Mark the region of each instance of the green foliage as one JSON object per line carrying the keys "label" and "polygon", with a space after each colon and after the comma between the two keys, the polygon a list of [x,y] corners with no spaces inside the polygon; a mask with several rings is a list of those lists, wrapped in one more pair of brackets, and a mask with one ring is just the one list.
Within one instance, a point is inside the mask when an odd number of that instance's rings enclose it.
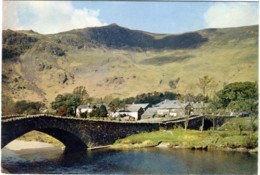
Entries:
{"label": "green foliage", "polygon": [[211,117],[212,116],[221,115],[224,111],[220,102],[217,96],[214,96],[213,98],[208,101],[209,102],[207,107],[205,108],[205,112],[207,116]]}
{"label": "green foliage", "polygon": [[258,139],[257,135],[254,135],[254,136],[250,138],[251,137],[247,137],[246,140],[246,141],[243,146],[249,149],[256,148],[258,145]]}
{"label": "green foliage", "polygon": [[251,131],[252,127],[251,129],[252,126],[253,125],[253,132],[257,131],[257,124],[256,120],[252,125],[251,122],[251,119],[249,118],[233,118],[229,120],[226,123],[220,127],[219,130],[224,131],[239,131],[240,136],[243,132],[244,131]]}
{"label": "green foliage", "polygon": [[107,115],[108,113],[106,108],[105,105],[101,105],[99,109],[100,111],[100,117],[107,117]]}
{"label": "green foliage", "polygon": [[92,117],[99,117],[100,115],[100,109],[97,107],[96,107],[90,112],[89,116]]}
{"label": "green foliage", "polygon": [[21,101],[17,101],[15,104],[15,113],[18,114],[36,114],[40,113],[40,109],[45,106],[42,102],[32,102],[23,100]]}
{"label": "green foliage", "polygon": [[213,91],[211,90],[215,88],[213,87],[216,87],[216,83],[213,78],[208,76],[207,74],[206,76],[205,76],[201,78],[199,78],[199,83],[197,85],[200,89],[202,92],[202,94],[205,98],[208,95],[209,91]]}
{"label": "green foliage", "polygon": [[114,99],[109,103],[109,107],[112,112],[116,112],[116,110],[121,108],[125,108],[125,102],[119,99],[120,98],[116,98]]}
{"label": "green foliage", "polygon": [[87,110],[86,112],[84,112],[80,113],[80,117],[83,118],[87,118],[88,114]]}
{"label": "green foliage", "polygon": [[253,139],[249,139],[247,131],[244,135],[239,135],[237,131],[217,131],[211,132],[213,131],[208,131],[202,132],[194,130],[188,130],[186,131],[182,128],[179,128],[171,130],[163,130],[146,133],[135,134],[122,139],[116,140],[115,145],[127,144],[129,145],[131,144],[142,143],[146,140],[159,144],[160,142],[168,143],[173,146],[178,146],[182,148],[201,148],[205,147],[212,148],[218,148],[222,149],[226,147],[227,148],[237,148],[241,147],[250,148],[255,148],[258,146],[257,137],[257,133],[254,133]]}
{"label": "green foliage", "polygon": [[257,82],[236,82],[227,85],[221,90],[217,92],[217,96],[218,96],[221,102],[223,107],[228,107],[231,102],[231,107],[238,108],[239,103],[252,103],[248,101],[247,102],[244,100],[253,100],[257,101],[258,97],[258,87]]}
{"label": "green foliage", "polygon": [[56,110],[56,112],[58,115],[65,116],[75,116],[76,114],[76,108],[80,105],[84,104],[85,103],[89,100],[89,96],[85,88],[86,87],[81,86],[80,87],[76,87],[73,91],[73,93],[67,93],[63,95],[59,94],[51,104],[52,109]]}
{"label": "green foliage", "polygon": [[252,115],[257,115],[258,111],[258,103],[253,99],[245,99],[243,100],[231,101],[228,106],[228,109],[230,109],[236,112],[247,112],[251,114]]}
{"label": "green foliage", "polygon": [[153,104],[153,105],[158,103],[166,99],[173,100],[180,97],[180,94],[178,94],[170,92],[166,92],[162,93],[154,91],[155,92],[144,93],[140,94],[135,97],[126,98],[124,101],[128,104],[135,103],[148,103]]}
{"label": "green foliage", "polygon": [[103,105],[102,105],[99,107],[94,106],[94,109],[89,114],[90,117],[107,117],[108,112],[107,111],[106,107]]}
{"label": "green foliage", "polygon": [[202,101],[206,103],[209,102],[209,97],[207,96],[203,96],[202,94],[194,95],[189,93],[184,95],[179,95],[179,99],[183,101],[190,102],[202,102]]}
{"label": "green foliage", "polygon": [[88,93],[87,92],[85,87],[83,86],[78,86],[80,87],[76,87],[73,91],[73,95],[77,97],[78,98],[79,98],[81,104],[83,104],[89,102],[90,98]]}
{"label": "green foliage", "polygon": [[74,116],[76,115],[76,111],[75,110],[80,104],[80,99],[76,96],[75,96],[72,94],[68,93],[63,95],[59,94],[51,104],[52,109],[56,110],[56,112],[58,115],[65,116]]}

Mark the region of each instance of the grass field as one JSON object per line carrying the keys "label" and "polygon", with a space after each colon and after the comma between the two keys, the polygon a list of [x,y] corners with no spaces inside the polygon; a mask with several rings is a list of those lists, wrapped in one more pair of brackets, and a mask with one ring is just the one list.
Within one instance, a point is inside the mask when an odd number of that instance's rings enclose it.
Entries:
{"label": "grass field", "polygon": [[185,130],[181,128],[170,130],[164,130],[148,133],[144,133],[130,136],[126,138],[118,140],[115,144],[115,147],[122,148],[148,147],[157,145],[162,142],[164,143],[168,143],[169,147],[192,148],[198,149],[205,148],[213,148],[217,149],[226,148],[253,148],[257,147],[257,132],[254,134],[252,139],[249,138],[249,132],[244,132],[240,135],[238,131],[203,131],[203,132],[192,130]]}

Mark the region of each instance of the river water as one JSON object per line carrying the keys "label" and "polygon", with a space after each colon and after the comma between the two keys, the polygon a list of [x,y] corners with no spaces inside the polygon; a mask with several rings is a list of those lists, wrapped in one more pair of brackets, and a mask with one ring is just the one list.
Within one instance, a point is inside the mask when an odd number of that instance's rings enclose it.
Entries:
{"label": "river water", "polygon": [[152,148],[133,150],[124,150],[124,151],[105,149],[92,151],[87,151],[86,154],[63,154],[62,150],[55,148],[33,149],[17,151],[11,151],[5,148],[2,151],[2,167],[12,173],[17,173],[30,174],[28,173],[38,174],[42,173],[47,174],[51,174],[55,173],[60,174],[64,173],[69,174],[71,173],[76,174],[78,173],[83,174],[172,174],[243,174],[249,174],[247,175],[257,174],[257,154],[219,151],[208,151],[196,150],[178,149],[180,150],[172,149]]}

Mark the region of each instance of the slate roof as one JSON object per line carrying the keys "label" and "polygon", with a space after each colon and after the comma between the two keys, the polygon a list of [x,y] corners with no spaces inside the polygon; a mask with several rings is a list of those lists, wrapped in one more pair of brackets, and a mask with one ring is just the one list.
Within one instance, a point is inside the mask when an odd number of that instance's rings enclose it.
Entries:
{"label": "slate roof", "polygon": [[120,109],[119,112],[138,112],[140,109],[141,108],[145,109],[149,104],[150,103],[146,103],[142,104],[128,104],[126,105],[126,109]]}
{"label": "slate roof", "polygon": [[153,118],[156,113],[157,113],[157,109],[155,108],[149,107],[151,108],[149,108],[145,111],[141,117],[142,119]]}
{"label": "slate roof", "polygon": [[179,100],[165,100],[153,106],[156,108],[163,109],[182,109],[188,104],[184,103],[186,104],[180,102]]}

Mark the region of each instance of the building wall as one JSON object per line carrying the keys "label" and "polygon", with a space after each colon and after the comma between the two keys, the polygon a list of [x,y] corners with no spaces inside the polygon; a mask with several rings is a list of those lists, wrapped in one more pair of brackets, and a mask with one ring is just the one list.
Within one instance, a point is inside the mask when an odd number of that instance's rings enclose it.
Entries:
{"label": "building wall", "polygon": [[135,120],[138,120],[138,112],[119,112],[120,115],[128,115],[135,118]]}
{"label": "building wall", "polygon": [[158,109],[157,112],[158,115],[165,115],[169,114],[169,109]]}
{"label": "building wall", "polygon": [[89,113],[93,111],[93,109],[92,108],[88,108],[78,109],[77,107],[76,111],[76,115],[79,116],[80,116],[81,112],[82,113],[88,112]]}

